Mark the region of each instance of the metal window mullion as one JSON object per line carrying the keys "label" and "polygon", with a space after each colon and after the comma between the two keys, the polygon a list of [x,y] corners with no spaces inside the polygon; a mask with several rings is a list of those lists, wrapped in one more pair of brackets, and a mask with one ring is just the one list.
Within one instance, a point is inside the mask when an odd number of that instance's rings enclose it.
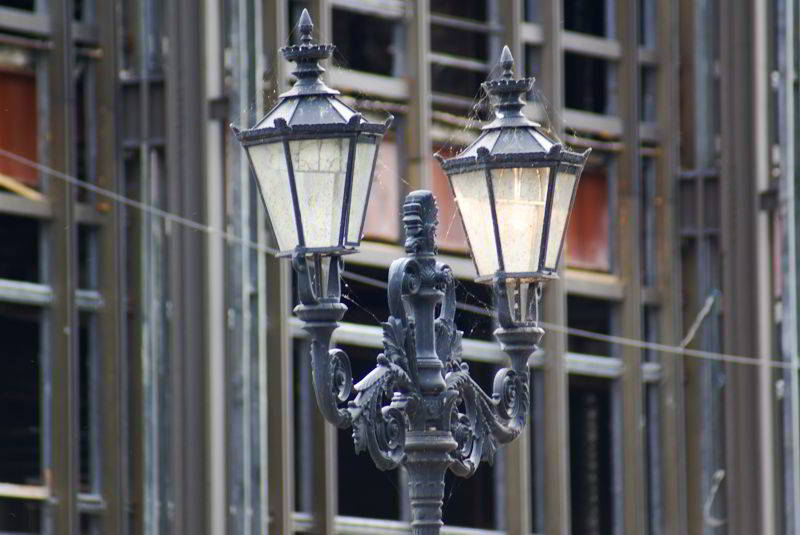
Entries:
{"label": "metal window mullion", "polygon": [[[104,301],[102,310],[98,310],[99,348],[99,393],[98,397],[100,446],[97,468],[99,479],[96,486],[101,493],[104,504],[101,532],[127,535],[128,525],[125,521],[125,504],[129,495],[128,480],[127,443],[128,414],[126,410],[128,375],[125,371],[126,349],[124,342],[124,327],[127,317],[124,295],[126,280],[124,205],[113,202],[98,232],[98,267],[102,274],[95,281]],[[96,106],[90,102],[86,109],[97,117],[92,123],[96,129],[92,136],[97,156],[96,173],[93,177],[98,186],[117,192],[122,191],[118,159],[119,152],[117,115],[118,87],[117,39],[118,35],[117,12],[113,3],[97,0],[90,16],[97,24],[99,45],[104,52],[93,69],[93,89],[96,100]]]}
{"label": "metal window mullion", "polygon": [[[51,465],[44,468],[52,474],[52,495],[55,499],[50,505],[52,528],[57,533],[78,532],[77,496],[79,484],[78,448],[78,317],[74,293],[77,286],[77,231],[75,223],[75,191],[71,184],[49,179],[47,191],[52,201],[53,218],[50,230],[51,248],[50,281],[55,299],[50,315],[52,360],[49,366],[52,384],[50,445]],[[49,56],[49,89],[51,102],[62,103],[51,110],[50,129],[52,137],[50,166],[71,175],[75,170],[73,138],[75,125],[74,108],[63,103],[72,102],[74,93],[74,51],[72,37],[72,0],[58,0],[50,3],[50,21],[56,53]]]}
{"label": "metal window mullion", "polygon": [[[638,60],[639,0],[618,0],[615,19],[622,49],[621,60],[619,64],[620,116],[623,126],[623,149],[620,155],[617,177],[617,221],[625,221],[624,225],[618,225],[617,261],[622,278],[626,281],[620,312],[622,336],[635,339],[642,339],[642,322],[640,249],[641,245],[639,233],[641,172],[640,141],[640,68]],[[621,493],[617,507],[622,516],[616,523],[617,533],[645,533],[646,495],[644,436],[641,424],[643,412],[642,350],[626,345],[620,352],[624,365],[619,387],[622,432],[620,436],[621,469],[618,474]]]}
{"label": "metal window mullion", "polygon": [[[534,433],[543,436],[543,440],[536,445],[542,449],[532,457],[543,462],[534,466],[534,472],[541,472],[542,476],[535,479],[539,484],[533,493],[543,496],[541,507],[537,509],[533,527],[538,531],[554,534],[570,533],[571,529],[568,378],[565,359],[567,341],[566,334],[552,331],[545,334],[543,348],[546,355],[546,363],[542,375],[542,412],[539,429],[533,429]],[[563,2],[550,1],[542,3],[541,24],[545,36],[542,52],[542,90],[555,110],[563,110],[564,95],[563,48]],[[563,325],[567,324],[565,283],[562,278],[547,285],[543,302],[543,319],[551,323]],[[563,133],[562,119],[553,113],[554,119],[550,126],[554,132]],[[563,261],[559,272],[564,275]]]}

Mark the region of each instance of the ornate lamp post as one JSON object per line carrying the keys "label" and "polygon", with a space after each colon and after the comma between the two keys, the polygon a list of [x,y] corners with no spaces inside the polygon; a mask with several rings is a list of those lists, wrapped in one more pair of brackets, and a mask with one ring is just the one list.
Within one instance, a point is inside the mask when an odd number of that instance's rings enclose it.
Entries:
{"label": "ornate lamp post", "polygon": [[297,83],[253,129],[235,132],[247,152],[282,253],[292,257],[300,303],[294,308],[310,337],[314,387],[320,410],[328,421],[341,428],[352,427],[356,451],[367,451],[379,469],[388,470],[403,465],[408,469],[413,534],[434,535],[440,532],[446,470],[464,478],[474,474],[482,460],[491,461],[498,444],[512,441],[523,431],[530,401],[528,360],[542,336],[537,310],[542,282],[555,274],[574,192],[586,155],[566,151],[522,115],[522,95],[531,88],[532,79],[513,79],[513,61],[507,47],[502,54],[503,76],[483,85],[494,101],[495,118],[463,153],[441,163],[451,180],[481,282],[493,284],[499,327],[494,333],[512,364],[496,373],[491,396],[470,377],[468,365],[460,359],[462,333],[455,327],[455,282],[450,268],[436,260],[437,205],[430,191],[413,191],[403,205],[406,257],[395,260],[389,270],[388,299],[391,315],[384,324],[384,351],[377,356],[377,366],[354,386],[347,354],[330,346],[331,336],[348,308],[340,302],[340,274],[343,254],[353,252],[359,244],[378,144],[389,124],[370,124],[336,98],[337,93],[321,82],[318,61],[330,56],[333,46],[311,43],[312,20],[304,10],[299,23],[302,44],[281,49],[286,58],[297,63]]}

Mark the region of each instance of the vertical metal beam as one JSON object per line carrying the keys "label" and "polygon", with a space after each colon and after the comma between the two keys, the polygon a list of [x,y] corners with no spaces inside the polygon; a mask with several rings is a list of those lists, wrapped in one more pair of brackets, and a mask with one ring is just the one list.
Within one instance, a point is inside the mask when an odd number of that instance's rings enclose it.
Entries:
{"label": "vertical metal beam", "polygon": [[273,292],[268,301],[268,350],[267,388],[270,395],[268,402],[268,419],[270,423],[268,441],[269,508],[271,517],[270,534],[281,535],[293,533],[292,520],[294,491],[293,476],[293,434],[291,385],[292,381],[292,356],[288,333],[287,316],[290,305],[289,283],[292,281],[288,263],[274,257],[267,260],[267,279]]}
{"label": "vertical metal beam", "polygon": [[429,0],[419,0],[407,4],[406,29],[408,50],[407,51],[406,79],[409,86],[410,101],[405,132],[405,143],[407,170],[407,180],[410,190],[432,187],[431,164],[432,159],[431,116],[431,81],[429,57],[430,41]]}
{"label": "vertical metal beam", "polygon": [[[318,535],[332,535],[336,533],[335,524],[338,507],[338,482],[337,429],[326,421],[316,406],[316,402],[312,400],[313,437],[315,442],[313,449],[313,487],[312,491],[313,501],[314,533]],[[308,358],[308,352],[304,351],[299,358]]]}
{"label": "vertical metal beam", "polygon": [[[753,109],[753,52],[750,46],[752,23],[752,3],[745,0],[736,0],[720,10],[721,132],[722,160],[722,256],[726,259],[723,274],[724,313],[723,317],[724,351],[751,356],[758,354],[758,340],[752,327],[754,310],[758,314],[756,288],[753,278],[756,246],[755,228],[752,222],[758,215],[757,198],[752,176],[756,171],[753,156],[754,115],[761,112]],[[762,491],[758,471],[758,393],[757,375],[749,366],[726,364],[725,423],[727,523],[729,535],[760,533],[760,520],[763,514],[759,497]]]}
{"label": "vertical metal beam", "polygon": [[[784,360],[797,366],[800,361],[800,346],[798,338],[798,260],[798,234],[800,227],[798,216],[798,171],[796,163],[799,152],[797,142],[797,113],[798,97],[797,62],[798,27],[797,10],[800,5],[796,0],[782,0],[776,4],[782,9],[775,13],[778,36],[778,68],[782,74],[778,94],[777,113],[779,129],[780,155],[782,165],[780,215],[785,233],[781,243],[783,280],[782,296],[781,349]],[[785,533],[800,533],[800,377],[796,368],[784,371],[784,380],[788,385],[783,417],[784,435],[783,445],[785,462],[784,491]]]}
{"label": "vertical metal beam", "polygon": [[[50,277],[55,303],[51,315],[51,386],[51,412],[52,424],[50,445],[52,465],[44,469],[51,474],[52,524],[56,533],[78,533],[79,517],[77,507],[77,495],[79,479],[78,439],[78,315],[74,297],[77,286],[77,226],[75,222],[75,191],[71,184],[50,178],[47,191],[52,203],[53,218],[50,225],[49,237],[51,241]],[[75,170],[73,135],[75,124],[74,50],[72,34],[73,1],[69,0],[56,0],[50,3],[50,18],[54,51],[49,57],[49,101],[55,104],[50,108],[50,167],[72,175]]]}
{"label": "vertical metal beam", "polygon": [[[270,293],[267,297],[267,420],[269,424],[269,433],[267,438],[268,458],[268,497],[270,520],[269,533],[273,535],[293,534],[292,515],[294,508],[294,477],[293,414],[291,390],[292,378],[292,358],[291,345],[288,333],[288,319],[291,303],[290,294],[291,273],[287,262],[269,256],[266,260],[266,279]],[[264,6],[264,53],[267,59],[267,92],[277,96],[286,86],[286,64],[276,51],[286,43],[289,33],[287,26],[287,0],[270,0]]]}
{"label": "vertical metal beam", "polygon": [[[679,126],[675,111],[679,109],[678,66],[680,37],[678,15],[679,6],[673,2],[656,2],[658,68],[657,79],[657,118],[660,129],[659,143],[662,156],[658,159],[657,194],[662,200],[658,213],[658,283],[661,299],[660,329],[666,343],[675,343],[682,338],[679,327],[682,323],[679,303],[680,287],[680,250],[678,240],[676,189],[679,166]],[[661,356],[662,379],[659,386],[660,438],[661,464],[663,533],[687,533],[685,470],[686,466],[683,388],[683,367],[681,359],[670,356]]]}
{"label": "vertical metal beam", "polygon": [[[569,384],[565,358],[567,347],[566,336],[562,333],[548,332],[543,339],[546,361],[543,373],[544,397],[542,434],[544,438],[544,482],[544,532],[550,535],[568,535],[571,531],[569,444]],[[542,24],[545,34],[545,43],[542,56],[542,83],[538,85],[553,107],[551,130],[557,133],[562,132],[563,126],[560,113],[563,109],[564,80],[562,38],[563,2],[550,0],[542,5]],[[543,312],[546,321],[561,325],[567,325],[566,300],[566,291],[563,279],[563,265],[560,271],[562,278],[549,284],[545,290]]]}
{"label": "vertical metal beam", "polygon": [[[219,236],[208,234],[206,238],[206,255],[204,261],[207,267],[203,283],[208,293],[204,343],[208,351],[207,386],[208,392],[207,427],[208,505],[207,512],[209,533],[226,533],[226,499],[226,397],[226,348],[225,329],[226,323],[225,286],[219,282],[225,280],[225,241]],[[224,192],[225,174],[224,159],[225,145],[224,122],[210,117],[205,126],[206,149],[204,164],[206,168],[206,189],[205,208],[208,225],[214,228],[224,228]],[[207,103],[222,98],[224,94],[222,56],[223,45],[222,36],[223,19],[221,2],[214,0],[204,0],[204,50],[205,70],[204,97]]]}
{"label": "vertical metal beam", "polygon": [[[617,25],[622,54],[619,70],[619,107],[623,128],[623,147],[619,157],[617,184],[618,227],[617,259],[625,290],[621,305],[622,335],[634,339],[642,339],[641,269],[640,240],[640,204],[641,170],[639,125],[640,121],[640,68],[638,59],[639,39],[639,0],[617,0]],[[621,379],[622,413],[622,466],[623,524],[625,533],[643,533],[645,529],[645,498],[644,451],[643,414],[642,353],[640,349],[624,345],[621,350],[624,369]]]}
{"label": "vertical metal beam", "polygon": [[[102,447],[101,456],[102,494],[106,507],[102,520],[102,533],[127,534],[125,505],[127,500],[128,453],[125,445],[130,444],[126,430],[128,421],[126,408],[128,376],[125,366],[124,324],[126,320],[124,289],[126,285],[124,206],[113,202],[105,215],[99,238],[100,290],[106,304],[99,314],[101,351],[100,407]],[[97,63],[97,141],[98,145],[97,182],[100,187],[117,192],[122,192],[119,168],[120,155],[118,139],[118,64],[117,60],[119,23],[116,6],[111,2],[98,2],[95,7],[100,46],[103,52]]]}
{"label": "vertical metal beam", "polygon": [[[770,59],[768,53],[774,30],[768,23],[768,4],[764,2],[752,3],[751,14],[752,28],[751,35],[753,62],[751,77],[752,83],[753,142],[752,146],[754,170],[750,180],[754,180],[758,195],[770,189],[770,151],[771,139],[768,122],[772,109],[769,104],[770,80]],[[759,532],[764,533],[776,533],[778,505],[777,500],[776,470],[775,425],[777,404],[773,385],[778,376],[772,367],[763,366],[758,368],[758,414],[755,425],[758,433],[758,461],[761,487],[760,498],[761,520]],[[772,270],[774,258],[770,231],[774,214],[768,210],[759,210],[756,206],[757,211],[754,215],[755,227],[755,261],[756,311],[757,356],[768,363],[775,353],[772,340],[774,327]]]}
{"label": "vertical metal beam", "polygon": [[[206,404],[205,389],[208,354],[206,345],[202,342],[205,322],[204,313],[207,297],[203,283],[205,266],[197,258],[204,258],[204,236],[192,229],[174,226],[168,229],[169,295],[168,319],[170,324],[169,350],[170,368],[169,384],[173,403],[170,408],[173,463],[171,474],[175,501],[174,532],[203,534],[207,532],[206,421],[204,411]],[[203,133],[207,118],[207,110],[201,89],[204,83],[203,66],[203,6],[193,0],[180,0],[166,5],[166,34],[170,47],[166,59],[167,166],[169,177],[167,184],[167,206],[170,211],[203,222],[205,215],[204,167],[201,162],[205,144]]]}

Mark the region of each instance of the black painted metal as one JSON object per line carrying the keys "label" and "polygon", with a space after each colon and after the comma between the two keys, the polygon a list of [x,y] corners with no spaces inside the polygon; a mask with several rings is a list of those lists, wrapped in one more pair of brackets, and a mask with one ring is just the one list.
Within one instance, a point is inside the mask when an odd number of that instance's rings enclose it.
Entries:
{"label": "black painted metal", "polygon": [[[391,114],[383,123],[372,123],[366,120],[356,111],[338,99],[339,92],[327,86],[320,76],[325,72],[318,62],[330,57],[335,47],[330,44],[314,44],[312,38],[313,23],[308,13],[304,8],[299,21],[300,44],[285,47],[280,50],[286,59],[296,63],[295,75],[297,80],[292,89],[280,95],[278,102],[253,128],[242,130],[231,124],[231,129],[248,154],[254,176],[257,176],[250,157],[250,147],[281,141],[285,144],[285,154],[299,241],[297,250],[280,251],[281,257],[304,251],[319,254],[331,255],[352,253],[361,242],[352,243],[347,239],[350,220],[355,145],[358,140],[371,139],[378,145],[393,121]],[[351,141],[346,171],[338,245],[331,247],[306,248],[294,173],[289,146],[293,140],[343,138]],[[265,210],[264,195],[269,195],[258,184]]]}
{"label": "black painted metal", "polygon": [[[505,272],[502,252],[497,230],[497,209],[492,198],[492,214],[499,259],[499,269],[494,275],[477,277],[477,282],[492,282],[513,278],[528,282],[557,278],[556,270],[546,267],[544,260],[552,210],[553,194],[558,170],[573,170],[578,178],[590,151],[579,153],[565,149],[560,142],[543,131],[539,124],[527,119],[522,112],[524,105],[524,95],[532,89],[533,78],[514,79],[514,62],[508,47],[504,47],[500,60],[503,71],[499,78],[485,82],[482,87],[493,103],[495,118],[482,128],[482,134],[459,154],[447,160],[435,155],[452,184],[452,176],[469,172],[484,170],[488,177],[492,169],[515,168],[547,168],[549,173],[548,188],[543,232],[540,244],[540,260],[537,271],[512,273]],[[499,141],[506,132],[514,133],[517,144],[513,151],[508,151]],[[578,187],[576,182],[572,196]]]}
{"label": "black painted metal", "polygon": [[[484,460],[491,462],[499,444],[513,441],[523,430],[529,405],[529,374],[527,362],[543,334],[534,311],[522,322],[518,307],[509,307],[508,287],[504,281],[494,283],[499,327],[494,333],[512,363],[495,375],[492,395],[487,395],[470,376],[468,364],[460,359],[462,333],[455,327],[455,282],[450,268],[436,260],[435,234],[438,223],[436,202],[430,191],[414,191],[407,196],[403,209],[406,257],[394,261],[389,269],[388,294],[390,316],[384,324],[384,351],[377,356],[377,366],[354,386],[349,361],[344,351],[330,348],[331,335],[348,308],[340,302],[341,256],[332,257],[327,293],[320,293],[318,255],[295,254],[293,260],[300,303],[295,309],[310,336],[314,386],[321,413],[337,427],[352,427],[356,451],[367,451],[379,469],[385,470],[404,465],[408,472],[413,534],[434,535],[440,532],[445,473],[448,469],[460,477],[470,477]],[[520,284],[515,284],[511,298],[519,301]],[[538,303],[538,290],[530,303],[534,310]],[[441,302],[439,316],[434,313]]]}

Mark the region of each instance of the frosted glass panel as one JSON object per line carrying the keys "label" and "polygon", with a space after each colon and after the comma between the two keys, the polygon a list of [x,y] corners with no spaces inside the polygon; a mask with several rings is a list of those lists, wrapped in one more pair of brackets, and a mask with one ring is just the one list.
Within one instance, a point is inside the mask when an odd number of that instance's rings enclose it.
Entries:
{"label": "frosted glass panel", "polygon": [[372,176],[373,164],[376,154],[377,144],[366,141],[357,142],[354,161],[353,180],[351,194],[351,204],[348,228],[347,241],[351,244],[359,244],[361,237],[361,226],[368,203],[367,197]]}
{"label": "frosted glass panel", "polygon": [[555,269],[558,261],[558,257],[566,228],[569,215],[570,206],[577,180],[576,172],[567,172],[561,171],[557,173],[553,201],[553,205],[549,231],[549,235],[545,260],[545,267],[551,269]]}
{"label": "frosted glass panel", "polygon": [[279,249],[283,251],[293,250],[298,244],[297,230],[286,162],[284,144],[281,142],[250,146],[248,150],[260,188],[276,237]]}
{"label": "frosted glass panel", "polygon": [[348,152],[350,139],[344,138],[330,138],[294,141],[289,143],[305,240],[305,246],[317,248],[338,246],[341,227],[341,217]]}
{"label": "frosted glass panel", "polygon": [[501,244],[506,272],[533,272],[538,271],[549,172],[549,168],[492,169],[492,179]]}
{"label": "frosted glass panel", "polygon": [[475,262],[479,276],[492,275],[499,269],[495,243],[490,204],[488,200],[488,194],[485,171],[481,170],[451,176],[451,181]]}

